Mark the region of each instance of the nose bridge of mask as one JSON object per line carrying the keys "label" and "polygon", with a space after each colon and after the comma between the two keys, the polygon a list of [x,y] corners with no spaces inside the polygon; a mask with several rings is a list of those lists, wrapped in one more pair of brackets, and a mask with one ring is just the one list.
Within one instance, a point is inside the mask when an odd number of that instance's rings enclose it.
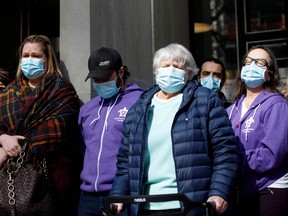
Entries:
{"label": "nose bridge of mask", "polygon": [[174,66],[170,66],[168,67],[159,68],[158,70],[158,74],[156,75],[161,76],[177,77],[179,77],[184,78],[185,74],[185,71],[181,69],[173,67]]}
{"label": "nose bridge of mask", "polygon": [[265,67],[261,67],[256,64],[254,60],[250,65],[251,65],[250,70],[250,74],[248,75],[253,76],[256,74],[262,75],[260,76],[264,78],[265,78],[265,73],[266,69]]}
{"label": "nose bridge of mask", "polygon": [[37,65],[41,67],[42,69],[43,67],[43,63],[44,61],[42,59],[38,58],[29,57],[27,58],[22,58],[22,62],[29,65],[30,67],[33,66],[37,66]]}
{"label": "nose bridge of mask", "polygon": [[93,86],[95,90],[100,96],[104,98],[108,98],[112,97],[119,92],[120,88],[119,86],[119,89],[116,85],[116,80],[118,76],[113,80],[107,82],[101,83],[99,83],[93,82]]}
{"label": "nose bridge of mask", "polygon": [[214,77],[212,76],[214,75],[210,75],[210,76],[202,78],[201,77],[201,82],[202,86],[212,89],[214,85],[215,82],[215,85],[218,80]]}
{"label": "nose bridge of mask", "polygon": [[116,86],[116,81],[118,77],[118,75],[116,78],[110,81],[102,82],[100,83],[94,82],[95,84],[96,85],[100,87],[104,87],[103,86],[105,87],[111,85],[113,85],[115,83]]}
{"label": "nose bridge of mask", "polygon": [[33,65],[38,65],[43,66],[43,62],[44,62],[42,59],[38,58],[32,58],[31,56],[31,63],[35,64]]}
{"label": "nose bridge of mask", "polygon": [[246,65],[242,68],[241,73],[241,77],[242,81],[244,81],[247,87],[254,88],[259,86],[263,83],[265,82],[265,74],[266,68],[264,67],[257,66],[253,61],[250,65]]}
{"label": "nose bridge of mask", "polygon": [[250,65],[251,65],[250,70],[251,74],[252,73],[258,70],[256,70],[257,68],[257,66],[254,60]]}
{"label": "nose bridge of mask", "polygon": [[173,93],[177,92],[181,90],[185,84],[184,78],[185,72],[182,70],[181,69],[171,66],[169,67],[158,68],[158,73],[156,77],[156,82],[162,90],[168,93]]}

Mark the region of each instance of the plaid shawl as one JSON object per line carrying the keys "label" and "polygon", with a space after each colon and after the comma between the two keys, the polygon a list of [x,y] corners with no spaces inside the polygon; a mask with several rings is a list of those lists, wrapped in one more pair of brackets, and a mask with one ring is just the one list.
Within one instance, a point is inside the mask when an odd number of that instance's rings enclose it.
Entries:
{"label": "plaid shawl", "polygon": [[18,135],[22,135],[27,138],[28,150],[27,157],[36,154],[58,151],[63,148],[63,145],[69,137],[69,132],[73,134],[75,132],[70,131],[77,123],[77,118],[79,110],[79,99],[72,84],[64,79],[48,76],[47,76],[36,86],[35,90],[29,87],[28,83],[23,77],[12,82],[0,95],[0,134]]}

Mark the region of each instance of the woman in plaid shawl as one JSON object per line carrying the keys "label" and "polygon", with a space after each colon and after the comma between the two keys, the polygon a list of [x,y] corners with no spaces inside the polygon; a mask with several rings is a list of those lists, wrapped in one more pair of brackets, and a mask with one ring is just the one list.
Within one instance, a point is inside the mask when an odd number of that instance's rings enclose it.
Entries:
{"label": "woman in plaid shawl", "polygon": [[[24,139],[27,144],[26,151],[27,160],[32,163],[41,157],[45,157],[48,166],[48,170],[53,178],[61,201],[62,215],[73,215],[71,211],[73,204],[70,198],[78,194],[70,187],[74,184],[77,191],[80,185],[71,182],[79,179],[79,173],[72,174],[80,166],[76,167],[73,163],[76,162],[75,154],[78,150],[76,144],[77,124],[77,120],[79,108],[79,99],[72,84],[68,81],[63,79],[53,50],[51,42],[48,37],[41,35],[32,35],[25,39],[19,48],[19,63],[16,78],[0,95],[0,166],[4,164],[8,157],[16,157],[22,150],[22,144]],[[65,209],[65,201],[67,205]]]}

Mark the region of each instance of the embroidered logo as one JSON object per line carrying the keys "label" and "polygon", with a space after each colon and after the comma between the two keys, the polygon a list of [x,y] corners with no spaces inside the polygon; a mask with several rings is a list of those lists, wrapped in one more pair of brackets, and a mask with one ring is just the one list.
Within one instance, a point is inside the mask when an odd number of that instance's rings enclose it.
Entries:
{"label": "embroidered logo", "polygon": [[129,110],[125,107],[123,108],[118,111],[119,115],[116,119],[115,117],[115,120],[120,121],[124,121],[125,118],[127,113]]}
{"label": "embroidered logo", "polygon": [[251,128],[251,126],[254,122],[254,120],[252,116],[250,118],[246,120],[244,124],[245,124],[245,126],[243,130],[241,131],[247,136],[248,133],[254,130],[255,129]]}
{"label": "embroidered logo", "polygon": [[101,62],[100,61],[99,66],[106,66],[110,64],[110,61],[108,59],[107,61]]}

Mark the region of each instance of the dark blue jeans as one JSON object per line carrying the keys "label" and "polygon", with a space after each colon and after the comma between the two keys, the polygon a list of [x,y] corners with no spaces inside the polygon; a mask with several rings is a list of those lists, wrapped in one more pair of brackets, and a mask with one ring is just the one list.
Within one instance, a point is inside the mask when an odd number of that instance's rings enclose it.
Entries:
{"label": "dark blue jeans", "polygon": [[[104,205],[106,199],[109,194],[109,192],[94,193],[90,193],[84,192],[82,191],[80,195],[78,210],[78,216],[103,216],[102,210],[102,206]],[[117,215],[120,216],[125,216],[128,214],[125,212],[122,213]]]}

